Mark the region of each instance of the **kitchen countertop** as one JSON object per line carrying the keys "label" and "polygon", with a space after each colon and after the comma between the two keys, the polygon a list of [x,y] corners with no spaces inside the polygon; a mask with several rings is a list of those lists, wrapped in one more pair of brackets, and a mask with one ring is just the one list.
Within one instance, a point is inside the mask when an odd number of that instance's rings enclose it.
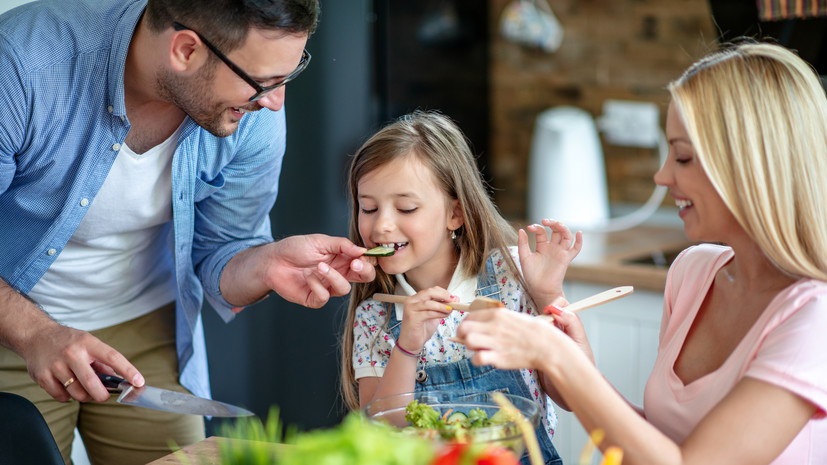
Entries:
{"label": "kitchen countertop", "polygon": [[171,453],[146,465],[182,465],[186,464],[205,465],[216,465],[220,464],[220,459],[218,447],[219,442],[227,441],[227,439],[213,436],[192,445],[185,447],[179,451]]}
{"label": "kitchen countertop", "polygon": [[566,280],[603,284],[610,286],[631,285],[636,289],[663,292],[665,285],[668,266],[631,262],[635,260],[652,261],[652,257],[663,259],[662,254],[669,258],[676,252],[693,244],[684,234],[682,225],[662,225],[644,224],[627,230],[612,232],[585,232],[583,249],[570,265],[566,274]]}

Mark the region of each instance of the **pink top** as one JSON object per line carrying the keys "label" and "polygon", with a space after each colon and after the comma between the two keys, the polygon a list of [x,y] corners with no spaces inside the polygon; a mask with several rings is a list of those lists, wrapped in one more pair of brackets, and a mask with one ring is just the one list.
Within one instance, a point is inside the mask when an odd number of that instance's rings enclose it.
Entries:
{"label": "pink top", "polygon": [[675,373],[673,368],[695,316],[718,270],[734,256],[731,248],[713,245],[701,245],[685,250],[671,267],[667,280],[657,359],[644,393],[644,410],[649,421],[676,442],[682,443],[701,420],[743,377],[747,376],[780,386],[809,401],[820,409],[785,450],[772,464],[827,464],[827,422],[824,418],[827,411],[827,283],[810,279],[801,279],[777,295],[721,367],[685,386]]}

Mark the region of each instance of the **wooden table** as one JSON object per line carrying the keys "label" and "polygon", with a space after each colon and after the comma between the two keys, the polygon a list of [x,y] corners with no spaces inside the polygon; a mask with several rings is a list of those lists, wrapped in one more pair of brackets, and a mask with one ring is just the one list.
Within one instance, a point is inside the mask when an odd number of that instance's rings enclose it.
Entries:
{"label": "wooden table", "polygon": [[[149,463],[148,465],[221,465],[220,458],[219,445],[231,441],[237,442],[243,440],[212,436],[205,439],[199,442],[183,448],[180,451],[171,453],[161,458]],[[268,444],[267,445],[277,449],[285,446],[282,444]]]}

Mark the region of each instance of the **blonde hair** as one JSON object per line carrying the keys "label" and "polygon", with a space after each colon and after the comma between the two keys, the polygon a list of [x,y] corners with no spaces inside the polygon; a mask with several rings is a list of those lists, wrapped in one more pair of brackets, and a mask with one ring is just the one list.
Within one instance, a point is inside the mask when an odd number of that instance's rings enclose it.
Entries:
{"label": "blonde hair", "polygon": [[[382,129],[365,142],[352,159],[349,171],[349,184],[351,209],[350,240],[359,245],[364,245],[358,229],[358,182],[364,175],[394,160],[406,157],[416,157],[434,174],[437,184],[445,194],[447,200],[457,199],[465,223],[457,231],[456,243],[464,276],[477,276],[490,252],[498,249],[512,273],[524,285],[519,269],[508,251],[508,245],[516,244],[516,231],[500,214],[489,195],[466,138],[453,121],[438,112],[418,110],[400,118]],[[353,331],[356,310],[361,303],[377,292],[393,293],[396,279],[377,268],[377,277],[373,282],[353,284],[341,345],[341,388],[346,405],[351,409],[359,409],[357,386],[352,365]]]}
{"label": "blonde hair", "polygon": [[793,276],[827,280],[827,159],[827,100],[824,89],[812,68],[794,53],[778,45],[762,43],[743,43],[712,54],[696,63],[668,87],[672,98],[683,118],[699,159],[710,180],[739,223],[778,268]]}

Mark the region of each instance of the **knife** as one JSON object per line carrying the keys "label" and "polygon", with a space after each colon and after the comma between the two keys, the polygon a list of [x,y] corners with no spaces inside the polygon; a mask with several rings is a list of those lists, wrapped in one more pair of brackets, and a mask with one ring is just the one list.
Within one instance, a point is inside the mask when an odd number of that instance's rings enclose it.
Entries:
{"label": "knife", "polygon": [[252,416],[252,412],[240,407],[175,391],[148,386],[135,387],[124,379],[116,376],[100,373],[96,374],[110,393],[119,393],[118,403],[176,413],[221,417],[229,417]]}

